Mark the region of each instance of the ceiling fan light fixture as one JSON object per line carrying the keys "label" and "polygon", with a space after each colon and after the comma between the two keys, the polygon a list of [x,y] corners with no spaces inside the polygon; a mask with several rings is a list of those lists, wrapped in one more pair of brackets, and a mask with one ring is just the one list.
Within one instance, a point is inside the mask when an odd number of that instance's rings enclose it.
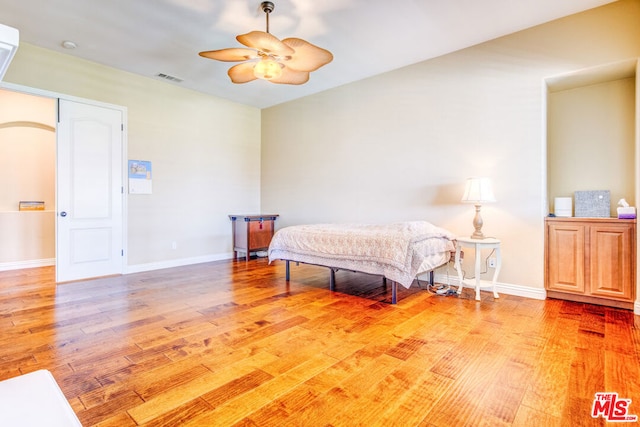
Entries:
{"label": "ceiling fan light fixture", "polygon": [[255,64],[254,69],[254,73],[255,77],[266,80],[276,79],[282,75],[282,71],[283,65],[276,61],[271,58],[266,57]]}
{"label": "ceiling fan light fixture", "polygon": [[242,48],[230,48],[199,52],[200,56],[215,60],[227,62],[241,62],[228,69],[228,74],[232,82],[237,84],[246,83],[258,79],[266,80],[272,83],[281,84],[298,85],[306,83],[309,79],[309,74],[332,61],[333,57],[330,51],[321,48],[299,38],[288,38],[281,40],[269,33],[269,15],[274,9],[274,2],[264,1],[261,6],[266,18],[266,32],[260,31],[254,31],[236,36],[236,40],[246,47]]}

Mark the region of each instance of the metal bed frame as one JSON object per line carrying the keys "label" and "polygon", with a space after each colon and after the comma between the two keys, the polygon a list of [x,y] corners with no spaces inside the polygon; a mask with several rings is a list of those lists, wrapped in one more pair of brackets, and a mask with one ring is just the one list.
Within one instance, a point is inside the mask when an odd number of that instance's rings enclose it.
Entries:
{"label": "metal bed frame", "polygon": [[[330,270],[330,274],[329,287],[330,291],[335,291],[335,272],[339,270],[343,270],[372,275],[373,274],[358,271],[354,270],[348,270],[340,268],[333,267],[325,265],[304,263],[302,264],[312,265],[329,268]],[[392,288],[392,304],[397,304],[397,282],[390,280]],[[295,262],[297,266],[301,263],[300,261],[284,260],[286,264],[286,272],[285,270],[286,281],[289,282],[290,280],[290,262]],[[429,270],[429,285],[432,286],[434,285],[434,270]],[[388,279],[384,276],[382,276],[383,284],[386,285]]]}

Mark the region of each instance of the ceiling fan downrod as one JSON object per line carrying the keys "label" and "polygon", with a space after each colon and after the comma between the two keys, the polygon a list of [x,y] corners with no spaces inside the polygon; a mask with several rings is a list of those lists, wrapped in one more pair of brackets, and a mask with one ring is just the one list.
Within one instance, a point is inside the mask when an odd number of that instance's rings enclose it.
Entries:
{"label": "ceiling fan downrod", "polygon": [[265,1],[261,3],[261,7],[263,11],[266,15],[266,32],[269,33],[269,15],[274,9],[274,3],[269,1]]}

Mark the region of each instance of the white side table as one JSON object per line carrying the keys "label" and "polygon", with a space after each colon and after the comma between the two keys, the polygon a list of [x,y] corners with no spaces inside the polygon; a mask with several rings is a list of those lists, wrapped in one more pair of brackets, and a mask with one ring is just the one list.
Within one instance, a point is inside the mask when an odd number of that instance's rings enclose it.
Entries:
{"label": "white side table", "polygon": [[[495,238],[475,239],[467,237],[457,237],[456,242],[455,262],[454,265],[458,275],[460,285],[456,293],[460,294],[464,286],[471,287],[475,287],[476,294],[475,299],[480,302],[480,287],[491,287],[495,298],[500,298],[495,288],[497,278],[501,268],[501,261],[500,240]],[[460,254],[463,247],[473,248],[475,252],[475,268],[474,281],[472,282],[463,278],[460,260]],[[493,277],[491,282],[480,279],[481,271],[481,253],[483,249],[491,249],[495,250],[496,264],[494,271]]]}

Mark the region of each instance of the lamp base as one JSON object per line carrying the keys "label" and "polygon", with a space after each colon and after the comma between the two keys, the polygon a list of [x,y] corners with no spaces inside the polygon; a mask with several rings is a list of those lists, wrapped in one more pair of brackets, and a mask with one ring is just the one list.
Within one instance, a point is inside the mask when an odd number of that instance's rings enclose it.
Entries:
{"label": "lamp base", "polygon": [[483,225],[483,221],[480,214],[481,209],[481,205],[476,203],[475,208],[475,214],[473,222],[474,227],[475,231],[474,232],[471,236],[472,239],[484,239],[485,237],[481,230]]}

